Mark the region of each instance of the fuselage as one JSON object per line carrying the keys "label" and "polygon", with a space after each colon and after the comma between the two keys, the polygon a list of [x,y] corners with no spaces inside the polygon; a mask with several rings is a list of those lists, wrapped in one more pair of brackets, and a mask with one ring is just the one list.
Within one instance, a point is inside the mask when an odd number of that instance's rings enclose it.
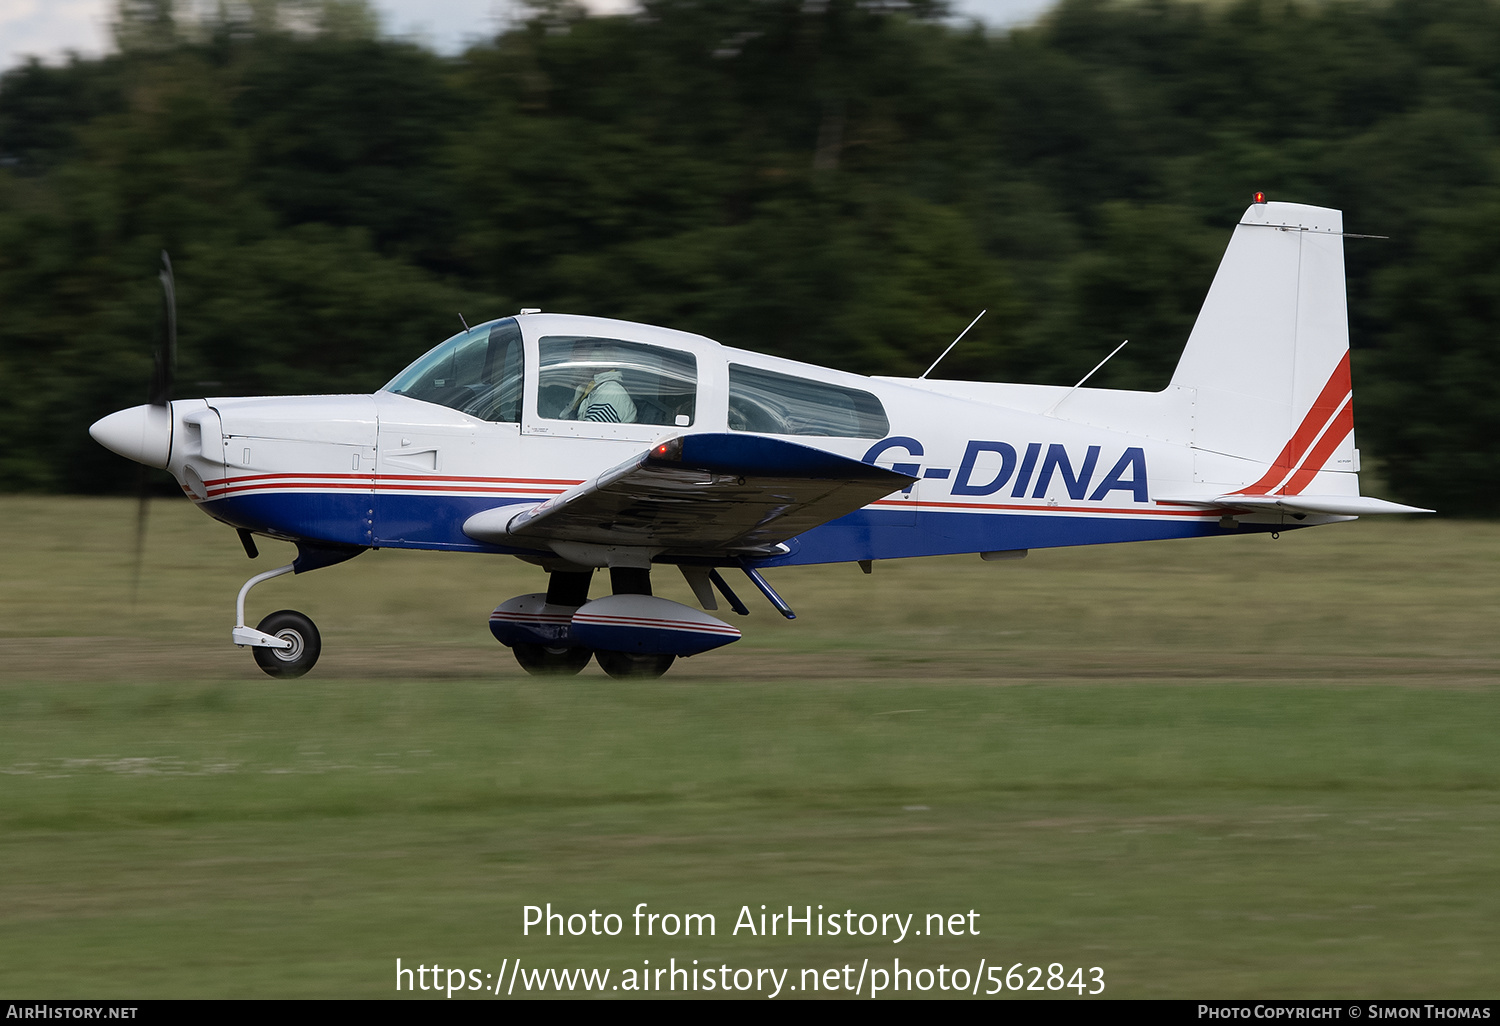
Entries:
{"label": "fuselage", "polygon": [[[1242,515],[1229,524],[1218,511],[1159,503],[1159,496],[1214,495],[1245,476],[1241,462],[1192,447],[1193,390],[1152,393],[865,377],[728,347],[689,333],[606,319],[535,313],[478,327],[435,348],[385,388],[370,395],[181,399],[171,404],[167,467],[193,501],[226,524],[274,537],[332,545],[528,553],[466,537],[461,525],[482,510],[536,505],[673,436],[699,431],[765,434],[911,474],[916,484],[788,541],[785,552],[758,562],[768,566],[1036,548],[1218,534],[1226,528],[1284,529],[1343,518]],[[629,422],[577,419],[598,379],[612,377],[637,393]],[[1358,494],[1353,468],[1316,468],[1320,493]],[[491,361],[509,359],[509,371],[464,356],[487,337]],[[607,340],[616,350],[603,357],[577,356],[589,340]],[[494,355],[500,330],[510,333],[505,353]],[[597,374],[602,359],[625,368]]]}

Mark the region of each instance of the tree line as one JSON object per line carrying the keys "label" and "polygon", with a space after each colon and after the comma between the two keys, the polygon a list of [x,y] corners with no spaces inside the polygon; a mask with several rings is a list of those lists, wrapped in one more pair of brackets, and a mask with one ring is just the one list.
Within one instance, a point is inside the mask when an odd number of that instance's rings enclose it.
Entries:
{"label": "tree line", "polygon": [[918,374],[981,308],[991,312],[942,365],[946,376],[1072,384],[1125,337],[1133,341],[1090,384],[1159,389],[1168,379],[1234,224],[1252,194],[1343,208],[1348,230],[1391,239],[1347,242],[1358,439],[1387,496],[1472,516],[1500,510],[1500,159],[1500,2],[1402,0],[1064,0],[1035,26],[999,33],[955,22],[938,0],[644,0],[636,14],[596,18],[567,0],[538,0],[496,36],[452,57],[382,34],[363,0],[264,0],[205,11],[165,0],[121,0],[114,53],[55,66],[27,63],[0,78],[0,489],[78,492],[124,490],[134,473],[85,435],[93,418],[144,398],[158,316],[157,251],[171,251],[179,280],[179,395],[370,391],[460,325],[530,306],[662,323],[738,345],[865,373]]}

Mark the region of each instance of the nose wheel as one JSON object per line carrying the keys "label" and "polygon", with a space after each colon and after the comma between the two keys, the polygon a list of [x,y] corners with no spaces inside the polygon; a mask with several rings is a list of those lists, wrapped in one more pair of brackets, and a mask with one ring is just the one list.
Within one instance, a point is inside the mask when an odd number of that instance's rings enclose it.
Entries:
{"label": "nose wheel", "polygon": [[259,622],[258,629],[261,633],[286,643],[286,647],[278,648],[256,646],[252,650],[257,664],[268,675],[279,678],[295,678],[304,675],[316,664],[321,652],[320,633],[310,618],[295,610],[280,610],[270,614]]}

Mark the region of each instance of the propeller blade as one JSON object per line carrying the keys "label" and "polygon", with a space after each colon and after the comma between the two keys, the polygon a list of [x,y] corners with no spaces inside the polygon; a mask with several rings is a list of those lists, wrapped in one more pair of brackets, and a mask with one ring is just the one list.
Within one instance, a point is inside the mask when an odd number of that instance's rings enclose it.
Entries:
{"label": "propeller blade", "polygon": [[139,469],[137,490],[138,500],[135,540],[132,565],[130,593],[132,606],[137,600],[143,563],[148,521],[150,494],[149,468],[141,464]]}
{"label": "propeller blade", "polygon": [[167,405],[175,378],[177,346],[175,283],[170,257],[164,249],[161,254],[163,268],[158,274],[162,286],[165,314],[165,336],[155,352],[148,401],[151,405],[162,406]]}
{"label": "propeller blade", "polygon": [[[152,405],[164,407],[168,404],[175,377],[177,348],[175,281],[169,254],[164,249],[161,253],[162,269],[158,275],[163,291],[164,329],[153,355],[153,365],[147,401]],[[131,580],[131,603],[135,603],[137,599],[144,557],[150,501],[150,469],[143,464],[139,470],[137,481],[138,508]]]}

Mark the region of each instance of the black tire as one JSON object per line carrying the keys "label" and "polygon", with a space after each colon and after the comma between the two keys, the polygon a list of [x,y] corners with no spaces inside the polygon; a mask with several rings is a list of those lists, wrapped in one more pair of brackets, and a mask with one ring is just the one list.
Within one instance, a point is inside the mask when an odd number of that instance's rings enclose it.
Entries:
{"label": "black tire", "polygon": [[599,650],[595,655],[600,665],[609,676],[619,679],[652,679],[661,677],[671,666],[677,656],[670,654],[641,654]]}
{"label": "black tire", "polygon": [[578,674],[588,663],[593,654],[591,650],[580,648],[555,648],[529,643],[516,643],[512,648],[518,663],[530,674],[540,676],[570,676]]}
{"label": "black tire", "polygon": [[253,655],[259,667],[270,676],[278,678],[296,678],[306,674],[316,663],[321,653],[321,638],[318,630],[312,621],[302,613],[292,610],[280,610],[270,614],[260,621],[258,629],[264,633],[293,642],[292,648],[284,650],[261,647],[252,648]]}

